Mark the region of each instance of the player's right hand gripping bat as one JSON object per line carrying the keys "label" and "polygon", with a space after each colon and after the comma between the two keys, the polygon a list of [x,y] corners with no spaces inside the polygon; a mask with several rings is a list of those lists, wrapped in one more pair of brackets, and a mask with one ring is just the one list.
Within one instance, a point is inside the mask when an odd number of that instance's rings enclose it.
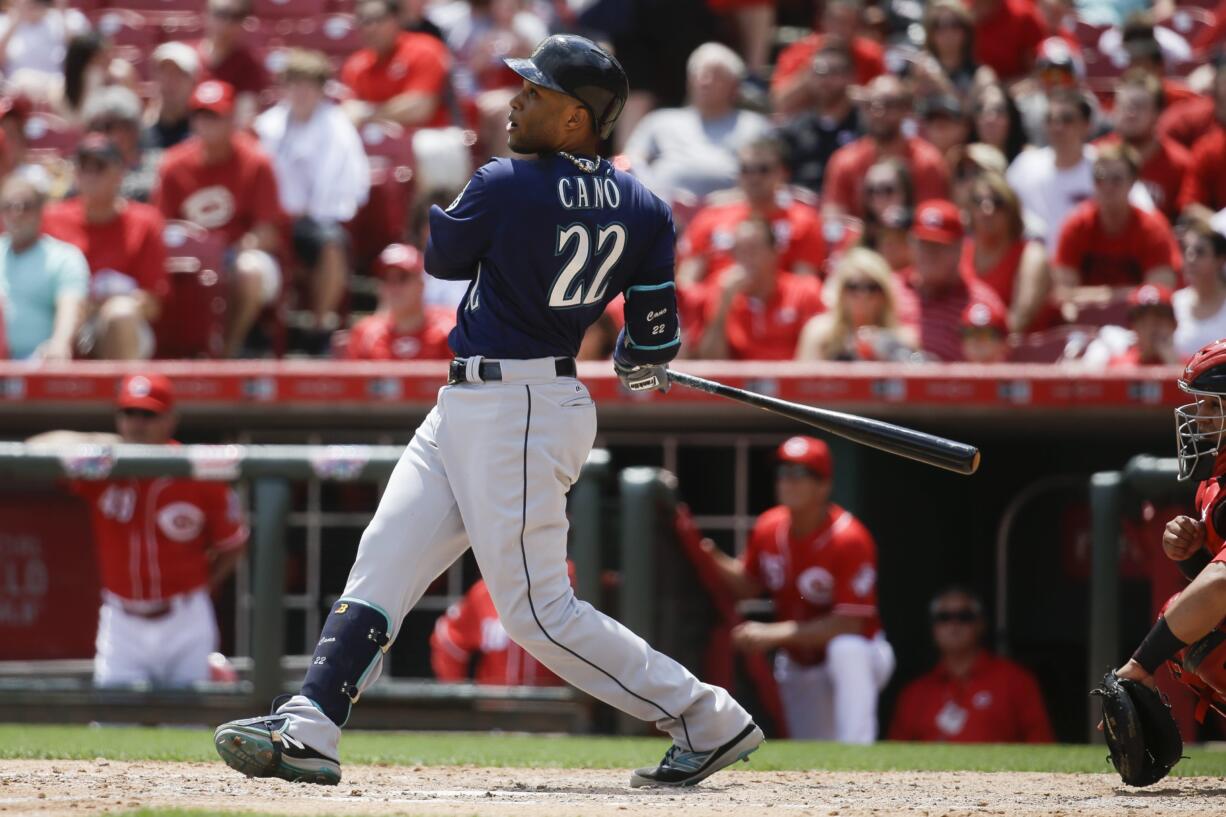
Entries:
{"label": "player's right hand gripping bat", "polygon": [[976,447],[912,429],[873,419],[787,401],[736,388],[717,382],[669,369],[668,376],[671,382],[734,400],[790,418],[864,445],[965,475],[974,474],[979,465],[981,455]]}

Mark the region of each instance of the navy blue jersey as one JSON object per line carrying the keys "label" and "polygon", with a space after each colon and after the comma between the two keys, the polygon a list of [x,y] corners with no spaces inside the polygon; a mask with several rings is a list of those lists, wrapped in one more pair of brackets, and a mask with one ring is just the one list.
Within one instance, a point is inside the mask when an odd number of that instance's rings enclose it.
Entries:
{"label": "navy blue jersey", "polygon": [[600,317],[610,300],[625,291],[627,328],[619,345],[621,356],[637,362],[663,362],[675,356],[680,342],[674,290],[674,228],[670,209],[631,175],[618,171],[604,158],[597,162],[556,154],[537,159],[495,159],[481,167],[446,211],[436,206],[430,210],[430,235],[425,261],[427,271],[438,278],[471,280],[448,343],[457,355],[520,359],[577,355],[585,330]]}

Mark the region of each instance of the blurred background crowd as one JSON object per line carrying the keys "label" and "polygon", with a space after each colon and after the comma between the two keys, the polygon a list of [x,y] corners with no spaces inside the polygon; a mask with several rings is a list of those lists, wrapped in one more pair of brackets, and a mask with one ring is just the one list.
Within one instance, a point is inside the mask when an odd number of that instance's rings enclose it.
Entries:
{"label": "blurred background crowd", "polygon": [[[5,354],[13,359],[258,357],[441,358],[464,286],[432,279],[422,263],[429,205],[449,203],[482,161],[507,154],[503,126],[518,79],[500,60],[528,54],[550,32],[575,30],[610,45],[628,70],[633,94],[606,150],[674,208],[685,355],[698,358],[1062,363],[1095,369],[1178,362],[1226,330],[1226,78],[1216,62],[1226,6],[1126,0],[942,0],[870,4],[857,0],[336,0],[9,0],[0,21],[0,203],[5,231],[0,246]],[[607,357],[622,319],[617,300],[584,340],[583,358]]]}

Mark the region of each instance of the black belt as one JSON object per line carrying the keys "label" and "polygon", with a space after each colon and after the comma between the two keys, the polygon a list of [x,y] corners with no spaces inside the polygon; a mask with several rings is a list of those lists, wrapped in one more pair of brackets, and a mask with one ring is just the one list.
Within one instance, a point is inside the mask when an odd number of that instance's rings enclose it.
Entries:
{"label": "black belt", "polygon": [[[467,358],[455,358],[450,362],[448,381],[449,385],[463,384],[469,382],[467,375]],[[478,368],[480,378],[482,382],[502,380],[502,370],[499,361],[482,361]],[[555,358],[555,375],[561,377],[577,377],[577,370],[575,360],[571,358]]]}

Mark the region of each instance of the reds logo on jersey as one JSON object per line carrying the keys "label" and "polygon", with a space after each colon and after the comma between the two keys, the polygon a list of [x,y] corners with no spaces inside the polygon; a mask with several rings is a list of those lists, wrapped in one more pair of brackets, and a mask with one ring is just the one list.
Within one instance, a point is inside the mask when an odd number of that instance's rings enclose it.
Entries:
{"label": "reds logo on jersey", "polygon": [[801,596],[805,601],[817,606],[827,606],[833,601],[834,579],[832,574],[824,568],[815,566],[804,570],[797,578],[796,585]]}
{"label": "reds logo on jersey", "polygon": [[183,203],[182,210],[186,219],[210,230],[223,227],[229,223],[236,213],[235,199],[230,190],[222,185],[212,185],[193,192]]}
{"label": "reds logo on jersey", "polygon": [[421,350],[422,344],[419,338],[412,336],[403,336],[393,339],[391,346],[393,355],[398,358],[413,358],[417,356]]}
{"label": "reds logo on jersey", "polygon": [[160,509],[157,514],[156,520],[159,531],[170,540],[178,542],[189,542],[199,537],[204,529],[205,519],[205,512],[191,503],[179,501],[171,503]]}

